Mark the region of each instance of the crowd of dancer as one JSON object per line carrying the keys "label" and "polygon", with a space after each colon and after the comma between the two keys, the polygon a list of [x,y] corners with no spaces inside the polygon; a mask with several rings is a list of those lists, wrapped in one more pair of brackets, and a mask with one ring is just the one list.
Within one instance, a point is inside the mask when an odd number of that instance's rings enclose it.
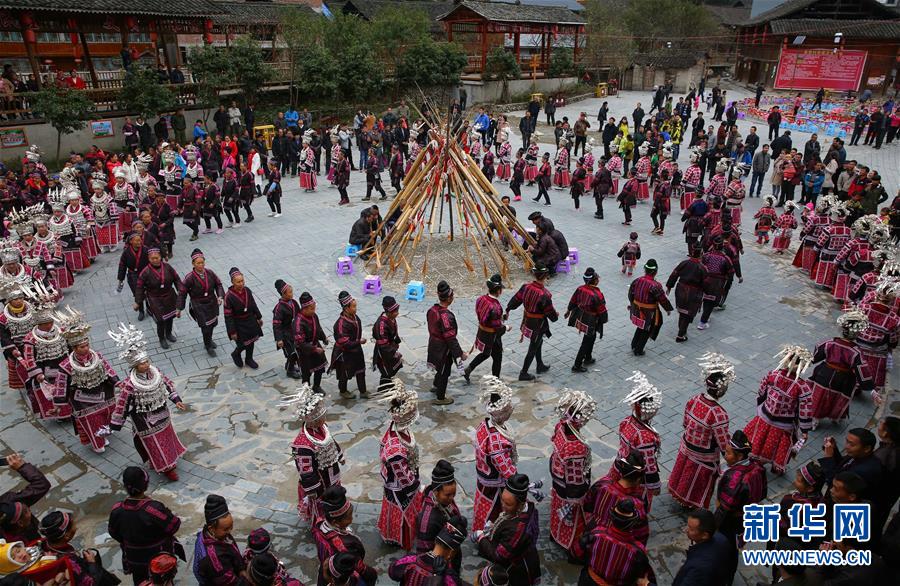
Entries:
{"label": "crowd of dancer", "polygon": [[[0,274],[0,332],[11,388],[21,389],[31,413],[40,419],[70,421],[81,442],[101,454],[113,434],[132,421],[134,448],[147,467],[128,467],[121,478],[128,496],[110,512],[109,535],[121,544],[124,570],[136,584],[171,584],[184,551],[177,537],[182,522],[162,503],[148,497],[149,468],[177,482],[176,465],[183,452],[167,403],[187,409],[171,380],[151,363],[142,331],[125,323],[110,333],[128,366],[123,377],[90,345],[90,325],[77,309],[56,310],[62,291],[100,254],[124,243],[118,273],[119,290],[129,283],[138,320],[153,316],[161,348],[177,341],[171,326],[186,308],[199,327],[206,350],[215,355],[214,332],[222,306],[235,366],[255,369],[254,345],[263,335],[263,316],[238,267],[231,267],[227,291],[198,248],[191,253],[192,269],[183,278],[166,262],[173,254],[175,214],[180,214],[196,240],[202,216],[209,232],[222,231],[221,209],[235,226],[256,196],[267,195],[274,216],[280,215],[280,164],[254,153],[213,170],[193,146],[161,145],[161,152],[107,157],[92,152],[90,183],[77,154],[56,179],[48,175],[35,148],[24,161],[26,179],[0,182],[0,198],[17,239],[4,241]],[[700,358],[704,389],[685,404],[682,441],[666,489],[688,512],[686,531],[692,542],[674,584],[731,584],[743,545],[743,507],[768,497],[765,464],[779,476],[802,451],[810,431],[823,421],[845,422],[853,397],[870,391],[876,402],[883,400],[886,375],[900,335],[900,263],[890,229],[900,210],[888,209],[883,216],[867,213],[873,181],[867,170],[850,181],[864,187],[823,194],[802,207],[800,243],[794,263],[843,306],[838,335],[810,349],[788,344],[760,383],[755,417],[735,432],[720,400],[737,375],[734,364],[718,353]],[[474,434],[476,479],[471,523],[459,511],[454,463],[439,459],[426,486],[420,481],[415,426],[419,394],[402,384],[398,301],[387,295],[372,330],[372,360],[380,375],[376,396],[387,406],[388,423],[379,448],[384,493],[377,528],[384,541],[408,552],[392,562],[388,575],[402,584],[461,584],[461,545],[469,537],[485,563],[474,578],[477,585],[536,584],[542,575],[537,545],[542,526],[535,506],[542,484],[519,472],[515,437],[509,425],[516,401],[511,388],[499,378],[509,313],[523,308],[520,332],[529,342],[518,380],[529,382],[552,368],[542,360],[542,344],[559,316],[545,283],[569,247],[549,218],[535,212],[534,280],[521,286],[505,305],[499,300],[506,286],[498,274],[488,279],[475,307],[478,332],[471,361],[458,342],[453,288],[443,280],[437,287],[438,301],[425,312],[436,406],[451,404],[446,387],[455,366],[467,383],[476,369],[490,358],[492,375],[484,377],[479,397],[487,412]],[[630,209],[650,200],[655,235],[663,235],[673,196],[680,205],[688,254],[663,284],[655,279],[660,265],[650,258],[628,290],[633,352],[638,357],[662,329],[662,312],[679,311],[677,342],[686,341],[688,327],[700,312],[699,330],[708,329],[714,308],[723,309],[734,279],[741,281],[743,178],[750,170],[738,158],[718,157],[705,187],[707,143],[695,144],[683,174],[676,164],[687,100],[663,106],[634,152],[628,149],[628,124],[607,142],[597,170],[584,123],[574,133],[583,154],[569,174],[569,140],[562,129],[552,167],[533,139],[513,156],[504,116],[496,131],[497,169],[477,119],[471,131],[463,122],[459,138],[488,177],[508,182],[517,201],[524,182],[537,182],[539,195],[549,205],[549,188],[569,189],[574,201],[592,189],[601,220],[603,198],[615,194],[630,225]],[[664,440],[652,426],[663,392],[635,371],[612,467],[592,483],[591,448],[581,431],[590,424],[597,403],[583,391],[562,391],[552,438],[550,516],[547,526],[552,538],[582,570],[578,584],[656,584],[647,549],[652,501],[663,490],[658,457]],[[349,381],[366,397],[366,340],[354,297],[341,291],[330,360],[314,297],[279,278],[271,327],[288,375],[304,384],[285,404],[295,406],[302,427],[290,447],[299,474],[298,511],[318,549],[318,584],[375,584],[378,576],[353,528],[353,506],[340,480],[346,456],[328,428],[323,375],[335,371],[341,398],[350,398]],[[795,576],[865,580],[894,575],[900,538],[900,519],[889,515],[900,494],[897,461],[900,420],[887,416],[874,433],[861,427],[848,430],[843,456],[835,438],[827,438],[821,458],[797,467],[794,491],[781,500],[782,524],[792,503],[871,503],[873,514],[871,543],[846,540],[829,547],[872,550],[871,567],[773,568],[773,579]],[[14,455],[9,462],[35,488],[0,498],[5,574],[39,583],[116,584],[95,551],[72,548],[77,521],[66,511],[50,511],[38,521],[29,511],[50,488],[41,473]],[[196,533],[193,572],[198,584],[299,585],[274,553],[264,528],[251,532],[243,553],[232,535],[233,520],[224,497],[212,494],[206,499],[204,526]],[[586,372],[608,317],[596,270],[588,268],[562,313],[582,337],[571,371]],[[791,197],[780,215],[771,196],[754,216],[756,243],[784,252],[799,224]],[[413,127],[406,152],[395,146],[386,164],[397,192],[411,163],[428,154],[424,128]],[[327,174],[346,204],[348,166],[337,127]],[[618,253],[629,276],[642,256],[634,231]],[[366,163],[368,193],[380,191],[381,154],[372,151]],[[300,169],[300,187],[316,190],[316,165],[312,162]],[[377,206],[360,218],[373,230]],[[785,550],[818,547],[820,543],[784,544]]]}

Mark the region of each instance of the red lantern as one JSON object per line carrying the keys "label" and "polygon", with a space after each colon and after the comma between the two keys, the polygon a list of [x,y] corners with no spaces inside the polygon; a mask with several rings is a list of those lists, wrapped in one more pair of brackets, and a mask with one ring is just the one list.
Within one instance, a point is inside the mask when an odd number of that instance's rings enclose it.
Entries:
{"label": "red lantern", "polygon": [[156,44],[158,38],[158,34],[156,29],[156,25],[155,21],[149,21],[149,35],[152,43]]}
{"label": "red lantern", "polygon": [[20,14],[20,22],[22,29],[22,33],[24,41],[29,44],[33,44],[36,43],[36,36],[35,31],[37,28],[37,24],[33,16],[30,12],[24,12]]}
{"label": "red lantern", "polygon": [[136,32],[138,29],[138,24],[137,19],[133,16],[128,16],[126,19],[126,27],[128,31],[132,32]]}
{"label": "red lantern", "polygon": [[206,19],[204,22],[204,42],[207,44],[212,44],[212,34],[213,24],[211,19]]}

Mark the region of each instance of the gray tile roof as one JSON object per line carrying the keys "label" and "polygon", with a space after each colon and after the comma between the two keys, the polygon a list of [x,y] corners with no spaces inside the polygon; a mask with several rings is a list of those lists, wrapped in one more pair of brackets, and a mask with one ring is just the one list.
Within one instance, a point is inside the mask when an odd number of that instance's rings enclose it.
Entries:
{"label": "gray tile roof", "polygon": [[188,2],[181,2],[165,0],[79,0],[75,3],[70,0],[0,0],[0,9],[12,9],[40,11],[76,12],[96,14],[124,14],[162,16],[190,17],[212,16],[224,13],[224,10],[211,0],[192,0]]}
{"label": "gray tile roof", "polygon": [[831,19],[783,19],[770,22],[770,27],[773,34],[782,35],[832,36],[838,32],[842,32],[845,38],[876,39],[900,39],[900,20],[863,20],[851,21]]}
{"label": "gray tile roof", "polygon": [[446,14],[439,18],[444,21],[448,16],[461,7],[472,11],[490,21],[498,22],[576,25],[586,23],[585,19],[567,8],[559,6],[544,6],[506,2],[489,2],[477,0],[463,0],[457,2],[455,6]]}
{"label": "gray tile roof", "polygon": [[[852,3],[842,3],[825,2],[821,0],[787,0],[786,2],[749,20],[745,24],[750,25],[763,24],[774,20],[792,17],[799,18],[803,17],[812,18],[818,16],[825,18],[846,15],[846,10],[852,10],[859,16],[865,16],[869,15],[888,19],[900,17],[900,12],[895,8],[886,6],[874,0],[854,0],[861,10],[853,10]],[[816,5],[823,2],[821,7]]]}

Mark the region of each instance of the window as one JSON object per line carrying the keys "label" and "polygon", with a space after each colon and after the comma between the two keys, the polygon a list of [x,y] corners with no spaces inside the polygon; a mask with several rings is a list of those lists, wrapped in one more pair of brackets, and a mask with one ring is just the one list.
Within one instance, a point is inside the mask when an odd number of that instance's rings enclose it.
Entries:
{"label": "window", "polygon": [[0,42],[22,42],[22,37],[20,32],[16,31],[0,31]]}
{"label": "window", "polygon": [[68,43],[69,41],[68,35],[66,33],[52,32],[39,32],[37,35],[37,41],[40,43]]}

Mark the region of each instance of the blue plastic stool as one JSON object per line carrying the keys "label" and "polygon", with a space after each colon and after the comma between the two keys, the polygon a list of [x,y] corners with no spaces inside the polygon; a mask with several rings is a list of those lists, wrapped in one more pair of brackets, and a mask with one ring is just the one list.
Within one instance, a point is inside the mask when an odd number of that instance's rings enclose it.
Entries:
{"label": "blue plastic stool", "polygon": [[345,249],[345,256],[350,258],[356,258],[360,249],[358,246],[348,244]]}
{"label": "blue plastic stool", "polygon": [[376,275],[368,275],[364,278],[363,289],[363,295],[370,294],[376,295],[381,293],[382,289],[382,285],[380,276]]}
{"label": "blue plastic stool", "polygon": [[348,257],[344,256],[337,259],[336,266],[336,275],[352,275],[354,272],[353,264],[352,260]]}
{"label": "blue plastic stool", "polygon": [[425,287],[423,282],[419,281],[410,281],[407,286],[405,297],[406,300],[421,301],[425,299]]}

